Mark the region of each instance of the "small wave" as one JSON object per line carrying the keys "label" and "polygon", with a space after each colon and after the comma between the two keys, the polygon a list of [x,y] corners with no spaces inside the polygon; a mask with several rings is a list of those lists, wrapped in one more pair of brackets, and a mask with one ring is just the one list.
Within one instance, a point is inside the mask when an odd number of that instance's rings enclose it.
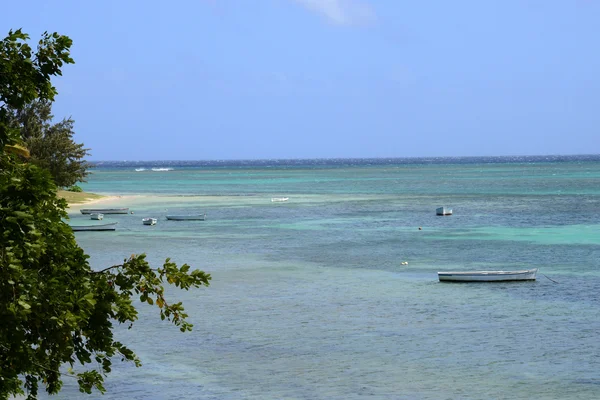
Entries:
{"label": "small wave", "polygon": [[152,168],[152,171],[171,171],[174,169],[172,168]]}
{"label": "small wave", "polygon": [[139,172],[147,170],[144,168],[136,168],[135,171]]}

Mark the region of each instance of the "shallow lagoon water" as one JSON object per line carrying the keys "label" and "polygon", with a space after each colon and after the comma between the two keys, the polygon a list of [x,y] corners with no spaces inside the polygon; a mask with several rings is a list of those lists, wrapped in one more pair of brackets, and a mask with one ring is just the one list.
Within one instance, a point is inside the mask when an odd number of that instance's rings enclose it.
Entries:
{"label": "shallow lagoon water", "polygon": [[[211,399],[600,399],[600,171],[600,160],[558,162],[510,163],[347,165],[206,166],[172,163],[173,171],[139,171],[128,165],[98,167],[84,187],[87,191],[128,196],[112,205],[131,207],[135,215],[105,216],[105,222],[119,221],[117,232],[77,232],[77,240],[90,256],[94,269],[119,263],[132,253],[146,252],[151,263],[160,264],[167,256],[213,274],[211,287],[182,293],[172,290],[172,298],[182,299],[195,329],[185,334],[159,319],[155,309],[143,306],[135,330],[118,329],[118,334],[142,358],[143,368],[117,362],[106,382],[107,395],[82,395],[67,378],[64,391],[56,398]],[[535,266],[541,269],[536,282],[481,284],[438,283],[436,271],[456,269],[512,269]],[[167,222],[166,213],[207,212],[207,221]],[[455,209],[451,217],[435,217],[435,208],[442,205]],[[159,217],[157,226],[142,226],[141,217]],[[291,197],[287,203],[270,203],[270,197]],[[73,211],[72,222],[86,218]]]}

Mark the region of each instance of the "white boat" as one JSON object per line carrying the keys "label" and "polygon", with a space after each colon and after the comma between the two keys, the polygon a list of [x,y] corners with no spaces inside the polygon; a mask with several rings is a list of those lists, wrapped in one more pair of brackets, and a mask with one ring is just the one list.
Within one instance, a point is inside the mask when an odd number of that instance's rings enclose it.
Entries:
{"label": "white boat", "polygon": [[73,231],[112,231],[116,230],[116,226],[119,222],[115,222],[113,223],[102,224],[90,225],[79,225],[81,226],[72,225],[69,227],[71,227]]}
{"label": "white boat", "polygon": [[438,272],[439,281],[454,282],[488,282],[511,281],[518,281],[535,280],[538,269],[534,267],[534,269],[521,270],[505,271],[446,271]]}
{"label": "white boat", "polygon": [[289,198],[287,197],[273,197],[275,198],[271,198],[271,202],[285,202],[289,200]]}
{"label": "white boat", "polygon": [[90,219],[95,220],[102,220],[104,215],[101,213],[92,213],[94,214],[90,214]]}
{"label": "white boat", "polygon": [[142,219],[143,225],[155,225],[157,223],[157,219],[155,218],[144,218]]}
{"label": "white boat", "polygon": [[168,220],[182,221],[185,220],[201,220],[201,221],[205,220],[206,214],[197,214],[193,215],[167,215],[166,218]]}
{"label": "white boat", "polygon": [[135,171],[140,172],[147,170],[144,168],[136,168]]}
{"label": "white boat", "polygon": [[129,208],[107,208],[105,209],[82,209],[79,211],[83,214],[128,214],[129,210]]}
{"label": "white boat", "polygon": [[440,207],[436,209],[436,215],[441,216],[447,216],[452,215],[452,209],[451,209],[444,207]]}

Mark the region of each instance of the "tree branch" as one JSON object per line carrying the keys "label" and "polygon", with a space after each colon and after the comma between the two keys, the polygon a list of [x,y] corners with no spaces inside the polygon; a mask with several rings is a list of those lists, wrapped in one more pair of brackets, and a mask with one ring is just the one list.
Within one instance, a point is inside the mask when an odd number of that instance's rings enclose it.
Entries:
{"label": "tree branch", "polygon": [[90,271],[91,274],[100,274],[115,268],[119,268],[124,266],[124,264],[120,264],[122,265],[116,265],[109,267],[105,268],[105,269],[98,271]]}

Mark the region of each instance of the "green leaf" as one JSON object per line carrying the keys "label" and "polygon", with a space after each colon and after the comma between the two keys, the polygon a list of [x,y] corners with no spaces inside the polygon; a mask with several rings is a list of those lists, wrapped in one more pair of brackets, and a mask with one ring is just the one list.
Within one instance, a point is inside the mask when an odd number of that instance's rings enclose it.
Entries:
{"label": "green leaf", "polygon": [[32,215],[28,213],[20,211],[13,211],[13,214],[19,218],[28,219],[32,217]]}
{"label": "green leaf", "polygon": [[93,306],[96,305],[96,301],[94,298],[94,293],[90,292],[91,293],[87,293],[84,297],[84,301],[85,299],[89,304]]}
{"label": "green leaf", "polygon": [[18,300],[18,304],[22,307],[27,310],[28,310],[32,307],[29,304],[22,300]]}

